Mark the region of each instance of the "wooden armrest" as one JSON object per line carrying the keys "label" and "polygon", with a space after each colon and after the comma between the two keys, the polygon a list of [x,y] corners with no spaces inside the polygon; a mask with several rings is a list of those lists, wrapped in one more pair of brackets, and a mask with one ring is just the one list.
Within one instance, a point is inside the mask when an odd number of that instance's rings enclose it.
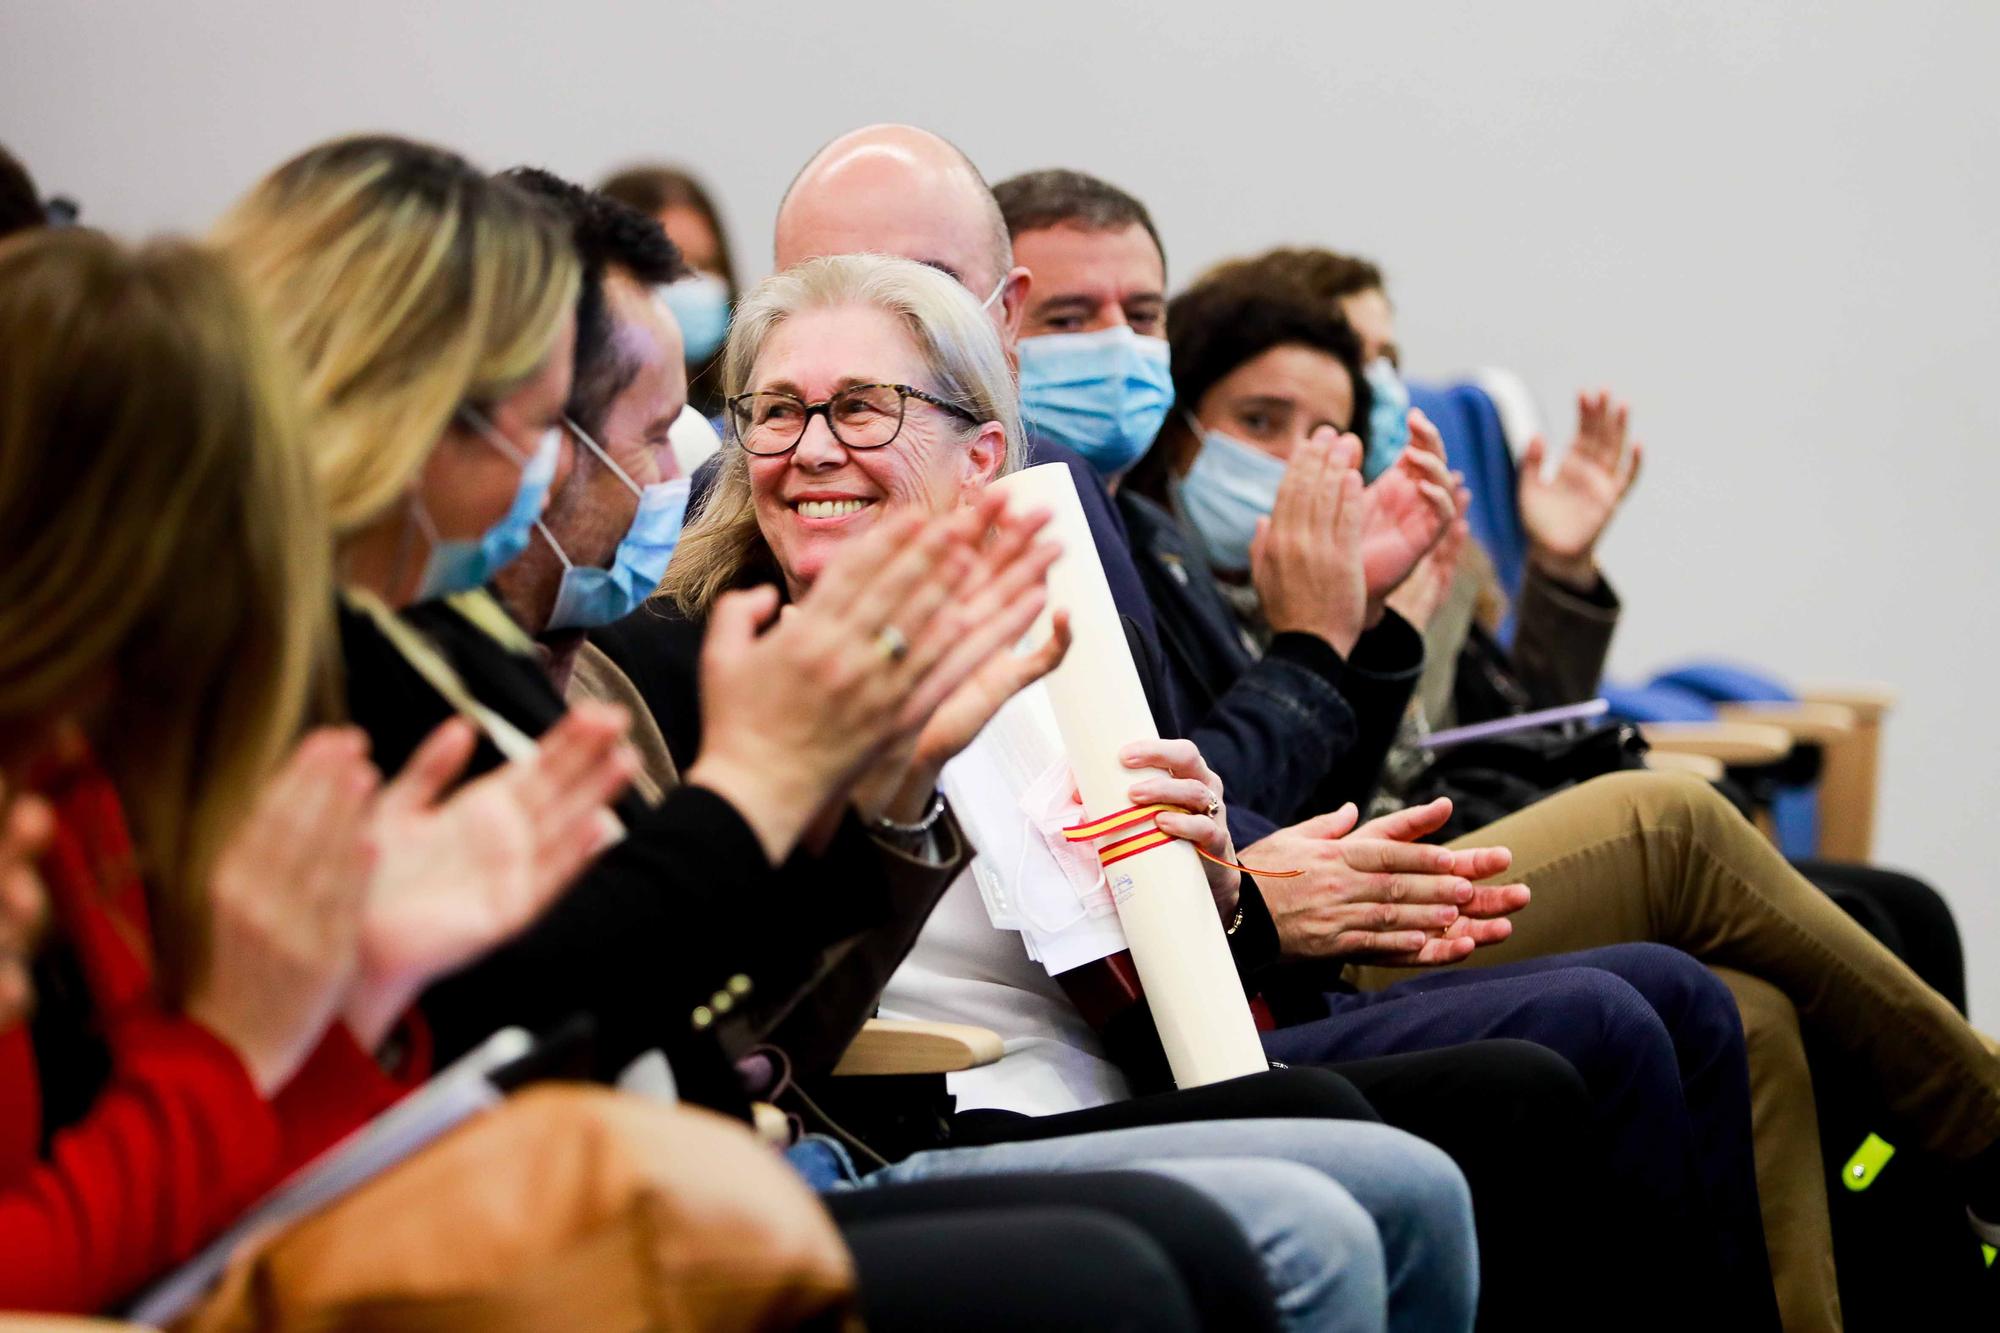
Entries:
{"label": "wooden armrest", "polygon": [[1799,691],[1801,701],[1836,704],[1851,709],[1863,725],[1878,722],[1893,709],[1898,700],[1897,692],[1887,684],[1858,682],[1823,682],[1802,687]]}
{"label": "wooden armrest", "polygon": [[153,1333],[153,1326],[97,1318],[27,1314],[0,1314],[0,1333],[115,1333],[121,1329],[130,1333]]}
{"label": "wooden armrest", "polygon": [[1717,717],[1724,721],[1770,724],[1784,729],[1791,735],[1795,744],[1827,745],[1852,735],[1859,724],[1856,712],[1847,706],[1826,702],[1743,702],[1718,705]]}
{"label": "wooden armrest", "polygon": [[996,1063],[1004,1053],[1001,1038],[989,1029],[964,1025],[900,1020],[870,1019],[854,1039],[833,1071],[836,1076],[948,1073]]}
{"label": "wooden armrest", "polygon": [[1705,754],[1654,749],[1645,756],[1646,767],[1654,771],[1688,773],[1712,782],[1724,777],[1725,767],[1720,760]]}
{"label": "wooden armrest", "polygon": [[1707,755],[1726,765],[1751,767],[1775,763],[1789,755],[1793,747],[1792,736],[1781,727],[1749,722],[1717,722],[1713,723],[1644,723],[1639,729],[1651,748],[1668,753]]}

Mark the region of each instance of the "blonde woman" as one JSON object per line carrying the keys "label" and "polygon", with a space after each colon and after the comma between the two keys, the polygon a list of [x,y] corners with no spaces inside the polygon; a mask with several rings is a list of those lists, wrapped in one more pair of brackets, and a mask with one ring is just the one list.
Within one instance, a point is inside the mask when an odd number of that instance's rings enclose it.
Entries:
{"label": "blonde woman", "polygon": [[[236,281],[210,252],[171,242],[132,252],[89,232],[44,232],[0,246],[0,618],[0,761],[8,789],[37,791],[56,816],[39,869],[54,911],[34,959],[38,1015],[0,1030],[0,1086],[9,1089],[0,1134],[0,1305],[82,1311],[102,1308],[190,1254],[289,1169],[395,1098],[429,1068],[420,1025],[392,1058],[375,1056],[404,982],[375,961],[438,917],[475,916],[486,948],[519,926],[569,878],[593,846],[605,798],[625,775],[608,718],[552,740],[538,756],[439,803],[467,739],[447,729],[385,790],[353,728],[300,733],[325,711],[333,627],[325,525],[300,441],[296,387]],[[495,911],[492,884],[514,895]]]}

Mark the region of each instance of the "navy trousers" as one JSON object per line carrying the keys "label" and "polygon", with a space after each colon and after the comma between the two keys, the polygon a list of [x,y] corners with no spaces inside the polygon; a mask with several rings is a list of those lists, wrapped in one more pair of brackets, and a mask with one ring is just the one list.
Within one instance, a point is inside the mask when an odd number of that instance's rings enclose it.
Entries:
{"label": "navy trousers", "polygon": [[1708,1310],[1724,1310],[1744,1327],[1778,1327],[1755,1185],[1746,1053],[1740,1019],[1729,991],[1705,967],[1673,947],[1637,942],[1480,969],[1421,973],[1375,993],[1327,993],[1328,1017],[1264,1033],[1266,1054],[1289,1065],[1323,1064],[1494,1038],[1524,1039],[1551,1049],[1573,1064],[1591,1091],[1602,1150],[1614,1176],[1612,1193],[1634,1205],[1617,1224],[1633,1230],[1632,1243],[1675,1254],[1705,1277],[1685,1290],[1694,1317]]}

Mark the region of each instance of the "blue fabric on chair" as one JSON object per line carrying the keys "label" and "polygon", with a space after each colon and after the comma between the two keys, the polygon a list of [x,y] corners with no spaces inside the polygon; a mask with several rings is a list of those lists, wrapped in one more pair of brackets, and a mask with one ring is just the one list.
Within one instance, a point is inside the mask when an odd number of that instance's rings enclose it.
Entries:
{"label": "blue fabric on chair", "polygon": [[1652,684],[1671,686],[1697,694],[1716,703],[1762,701],[1793,702],[1797,696],[1777,680],[1751,669],[1723,662],[1697,662],[1655,675]]}
{"label": "blue fabric on chair", "polygon": [[[1655,676],[1653,686],[1671,686],[1717,702],[1792,702],[1797,696],[1781,682],[1754,670],[1725,662],[1696,662]],[[1815,788],[1807,785],[1780,787],[1771,804],[1773,829],[1780,849],[1791,859],[1811,858],[1817,851],[1819,822]]]}
{"label": "blue fabric on chair", "polygon": [[1600,685],[1599,693],[1608,701],[1611,717],[1630,722],[1697,722],[1714,720],[1715,706],[1709,699],[1682,688],[1655,683],[1646,685],[1617,685],[1606,682]]}
{"label": "blue fabric on chair", "polygon": [[[1411,403],[1427,415],[1442,435],[1450,467],[1463,473],[1472,496],[1468,520],[1472,535],[1491,557],[1509,598],[1519,597],[1528,544],[1518,510],[1517,468],[1497,411],[1485,391],[1470,382],[1430,385],[1410,383]],[[1511,641],[1511,623],[1503,631],[1502,642]]]}
{"label": "blue fabric on chair", "polygon": [[[1693,663],[1659,674],[1644,686],[1602,685],[1599,692],[1610,702],[1612,716],[1635,722],[1694,722],[1714,720],[1718,703],[1763,701],[1786,702],[1796,698],[1782,683],[1750,669],[1722,662]],[[1789,859],[1806,859],[1815,855],[1818,844],[1818,817],[1816,789],[1809,785],[1780,787],[1771,804],[1772,823],[1778,846]]]}

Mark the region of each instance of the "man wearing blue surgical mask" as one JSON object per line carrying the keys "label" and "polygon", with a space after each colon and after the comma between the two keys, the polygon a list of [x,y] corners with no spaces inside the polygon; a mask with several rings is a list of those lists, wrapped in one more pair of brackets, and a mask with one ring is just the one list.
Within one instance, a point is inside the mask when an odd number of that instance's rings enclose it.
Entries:
{"label": "man wearing blue surgical mask", "polygon": [[1015,257],[1035,274],[1018,344],[1024,424],[1037,442],[1054,441],[1082,455],[1110,485],[1147,451],[1174,398],[1165,336],[1165,269],[1162,246],[1150,220],[1131,200],[1078,172],[1053,170],[1016,177],[997,186],[994,194],[1014,231]]}
{"label": "man wearing blue surgical mask", "polygon": [[573,385],[563,423],[572,447],[525,552],[497,575],[493,585],[512,620],[539,640],[555,683],[567,689],[573,669],[596,676],[583,633],[630,613],[656,586],[679,536],[687,492],[668,434],[688,400],[682,333],[658,290],[687,273],[680,254],[655,221],[615,201],[537,171],[519,170],[508,178],[549,200],[569,217],[586,272],[579,295]]}

